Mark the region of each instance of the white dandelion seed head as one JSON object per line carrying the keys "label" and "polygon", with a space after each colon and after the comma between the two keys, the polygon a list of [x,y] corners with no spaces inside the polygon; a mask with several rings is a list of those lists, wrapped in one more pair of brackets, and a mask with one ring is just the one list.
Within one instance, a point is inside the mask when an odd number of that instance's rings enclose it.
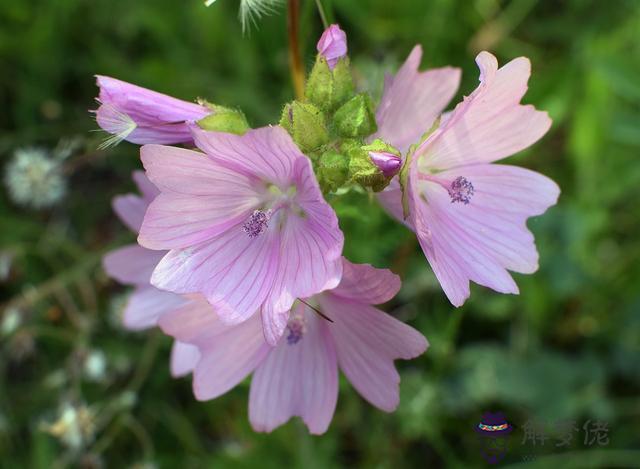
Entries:
{"label": "white dandelion seed head", "polygon": [[37,209],[48,207],[54,205],[62,199],[66,193],[67,183],[61,168],[60,162],[48,156],[45,150],[37,148],[24,148],[16,150],[14,157],[6,167],[5,176],[5,184],[12,200],[19,205],[31,207]]}

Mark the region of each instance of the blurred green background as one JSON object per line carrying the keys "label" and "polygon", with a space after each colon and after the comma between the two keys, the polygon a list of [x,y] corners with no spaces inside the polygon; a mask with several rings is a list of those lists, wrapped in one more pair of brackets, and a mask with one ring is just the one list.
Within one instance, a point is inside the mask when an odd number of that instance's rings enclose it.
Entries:
{"label": "blurred green background", "polygon": [[[525,101],[550,112],[554,122],[551,131],[535,146],[508,161],[552,176],[563,190],[558,206],[528,224],[537,236],[541,269],[534,276],[516,276],[521,296],[503,296],[474,285],[471,300],[456,310],[446,300],[410,232],[395,223],[368,198],[355,194],[335,202],[346,237],[346,255],[353,261],[391,267],[403,277],[403,290],[386,310],[422,331],[432,343],[428,352],[417,360],[397,363],[402,375],[400,408],[392,415],[371,408],[343,379],[335,419],[324,437],[311,437],[297,418],[269,435],[253,433],[247,421],[248,383],[214,401],[199,404],[192,396],[189,379],[171,380],[168,370],[169,340],[156,332],[126,333],[117,321],[128,290],[108,280],[99,265],[102,253],[134,239],[110,211],[111,197],[134,189],[129,173],[140,166],[136,146],[126,143],[103,152],[95,149],[103,137],[87,110],[96,107],[93,73],[106,74],[188,100],[200,96],[220,104],[241,107],[255,126],[277,121],[281,104],[291,99],[284,9],[264,18],[244,37],[237,16],[237,0],[219,0],[208,9],[199,0],[14,0],[0,3],[0,153],[2,172],[18,148],[40,147],[63,158],[68,195],[54,207],[36,211],[12,202],[3,184],[0,202],[0,467],[160,467],[362,467],[480,467],[484,464],[473,428],[484,412],[501,410],[515,428],[504,464],[550,467],[640,467],[640,81],[640,1],[358,0],[324,1],[330,16],[347,31],[360,86],[379,91],[384,73],[395,70],[417,42],[425,47],[423,66],[455,65],[464,71],[459,97],[472,91],[479,77],[473,59],[478,50],[491,50],[503,63],[522,54],[532,59],[533,74]],[[313,0],[302,0],[302,36],[305,63],[310,67],[322,28]],[[558,448],[562,421],[576,424],[570,445]],[[523,428],[538,423],[548,440],[529,440]],[[591,441],[596,421],[607,425],[606,440]]]}

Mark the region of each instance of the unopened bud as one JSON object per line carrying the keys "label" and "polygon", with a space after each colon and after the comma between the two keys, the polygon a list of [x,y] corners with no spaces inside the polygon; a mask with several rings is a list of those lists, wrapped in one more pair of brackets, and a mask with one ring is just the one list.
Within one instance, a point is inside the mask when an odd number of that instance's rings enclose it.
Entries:
{"label": "unopened bud", "polygon": [[330,70],[333,70],[340,58],[346,56],[347,52],[347,40],[346,33],[336,24],[331,24],[323,33],[317,44],[318,53],[326,59]]}
{"label": "unopened bud", "polygon": [[334,116],[334,123],[338,132],[341,136],[349,138],[364,137],[371,135],[377,130],[374,107],[370,97],[366,94],[362,93],[355,96],[348,101],[337,110]]}
{"label": "unopened bud", "polygon": [[280,122],[280,125],[286,129],[292,137],[294,141],[303,152],[307,153],[316,150],[329,141],[329,135],[325,123],[325,119],[323,113],[313,104],[294,101],[284,106]]}
{"label": "unopened bud", "polygon": [[391,178],[398,173],[402,165],[402,160],[400,152],[390,145],[387,144],[379,139],[377,139],[369,145],[362,148],[367,151],[368,151],[370,159],[387,178]]}

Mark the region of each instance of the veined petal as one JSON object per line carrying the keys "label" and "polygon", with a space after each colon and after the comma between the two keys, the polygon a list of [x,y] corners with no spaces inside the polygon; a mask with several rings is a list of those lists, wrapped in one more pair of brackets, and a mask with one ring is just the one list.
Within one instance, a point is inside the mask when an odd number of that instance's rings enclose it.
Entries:
{"label": "veined petal", "polygon": [[146,145],[141,150],[141,157],[149,178],[162,192],[151,204],[148,209],[140,231],[139,240],[140,244],[151,249],[169,249],[186,247],[204,241],[225,231],[247,218],[253,208],[259,201],[258,190],[250,179],[215,162],[202,153],[178,148],[155,145]]}
{"label": "veined petal", "polygon": [[432,182],[421,182],[421,189],[427,200],[421,199],[417,202],[418,224],[426,227],[418,237],[424,252],[450,301],[456,306],[460,306],[469,295],[469,280],[503,293],[518,293],[518,288],[507,270],[523,273],[532,273],[538,269],[538,256],[533,236],[526,227],[527,217],[541,214],[550,206],[556,203],[559,192],[557,185],[547,177],[532,171],[516,167],[493,164],[481,164],[460,167],[440,173],[439,177],[450,180],[463,176],[473,182],[474,194],[469,204],[452,203],[448,191],[440,185]]}
{"label": "veined petal", "polygon": [[222,165],[248,177],[256,177],[286,190],[293,180],[295,161],[300,158],[305,158],[286,131],[279,126],[267,127],[250,130],[242,136],[226,133],[205,131],[194,124],[191,128],[195,143],[210,159]]}
{"label": "veined petal", "polygon": [[216,312],[225,323],[233,324],[246,320],[258,310],[267,297],[273,284],[278,265],[279,241],[277,234],[270,230],[256,238],[249,238],[242,230],[239,225],[212,239],[188,248],[171,250],[160,262],[153,273],[151,283],[156,287],[178,293],[202,293],[215,308]]}
{"label": "veined petal", "polygon": [[467,164],[492,162],[512,155],[530,146],[545,134],[550,127],[551,121],[546,112],[538,111],[531,105],[521,105],[520,101],[527,89],[527,84],[531,69],[530,61],[523,57],[515,59],[498,70],[496,58],[487,52],[481,52],[476,59],[480,72],[481,83],[473,93],[457,106],[446,122],[423,143],[416,153],[420,166],[424,170],[441,170]]}
{"label": "veined petal", "polygon": [[[249,401],[249,418],[255,431],[268,432],[285,423],[293,416],[301,417],[312,434],[322,434],[327,430],[336,406],[338,391],[338,380],[335,350],[331,339],[325,325],[320,323],[313,313],[306,311],[305,315],[306,321],[306,330],[303,337],[296,343],[290,343],[283,338],[256,370],[251,385]],[[307,309],[301,304],[300,308]]]}
{"label": "veined petal", "polygon": [[225,326],[219,319],[209,304],[205,301],[196,300],[183,308],[163,316],[160,320],[160,327],[168,334],[180,341],[198,346],[200,357],[194,370],[194,394],[198,400],[213,399],[227,392],[238,384],[262,362],[271,348],[264,341],[260,319],[257,315],[241,324],[234,326]]}
{"label": "veined petal", "polygon": [[295,200],[302,212],[297,214],[297,209],[290,210],[282,227],[280,263],[273,288],[262,312],[265,323],[265,337],[270,344],[275,345],[279,339],[287,319],[281,315],[290,309],[296,298],[306,298],[325,290],[336,287],[340,281],[342,270],[341,256],[344,238],[338,226],[338,220],[334,211],[323,199],[312,171],[309,161],[305,158],[296,162],[297,179],[297,192]]}
{"label": "veined petal", "polygon": [[450,67],[433,69],[423,72],[418,71],[422,55],[422,50],[421,46],[415,46],[410,55],[394,77],[387,79],[380,104],[376,114],[376,118],[378,125],[378,131],[371,139],[380,138],[396,147],[403,153],[407,151],[409,146],[417,142],[424,133],[430,129],[436,119],[443,111],[455,94],[458,88],[461,74],[459,69]]}
{"label": "veined petal", "polygon": [[334,339],[339,367],[359,393],[373,405],[387,412],[394,411],[399,402],[399,386],[400,378],[393,363],[395,359],[408,359],[415,358],[426,350],[428,342],[418,331],[375,308],[365,304],[341,298],[328,293],[322,295],[319,300],[323,311],[330,315],[334,322],[327,326]]}
{"label": "veined petal", "polygon": [[192,372],[200,358],[200,354],[198,348],[194,345],[183,343],[178,341],[174,341],[171,352],[170,367],[171,375],[175,378],[183,377]]}
{"label": "veined petal", "polygon": [[379,269],[367,264],[354,264],[343,258],[343,272],[342,279],[338,287],[330,291],[331,295],[338,296],[346,300],[351,300],[368,304],[380,304],[388,301],[394,297],[400,289],[401,285],[400,278],[388,269]]}

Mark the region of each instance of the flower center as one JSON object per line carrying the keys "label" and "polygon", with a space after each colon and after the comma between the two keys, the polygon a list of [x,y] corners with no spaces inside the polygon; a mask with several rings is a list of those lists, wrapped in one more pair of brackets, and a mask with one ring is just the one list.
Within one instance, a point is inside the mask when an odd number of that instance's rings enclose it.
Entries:
{"label": "flower center", "polygon": [[431,174],[419,173],[419,179],[436,183],[445,189],[446,189],[451,199],[451,203],[460,202],[466,205],[470,202],[475,190],[473,184],[468,179],[463,176],[459,176],[452,181]]}
{"label": "flower center", "polygon": [[292,312],[287,326],[288,334],[286,338],[288,345],[294,345],[298,343],[303,337],[307,330],[304,318],[302,314],[298,312]]}
{"label": "flower center", "polygon": [[469,180],[462,176],[458,176],[450,185],[448,191],[451,198],[451,203],[460,202],[466,205],[469,203],[474,193],[474,186]]}
{"label": "flower center", "polygon": [[266,211],[260,210],[254,210],[242,227],[243,231],[251,238],[255,238],[262,234],[268,227],[268,223],[272,213],[271,209]]}

